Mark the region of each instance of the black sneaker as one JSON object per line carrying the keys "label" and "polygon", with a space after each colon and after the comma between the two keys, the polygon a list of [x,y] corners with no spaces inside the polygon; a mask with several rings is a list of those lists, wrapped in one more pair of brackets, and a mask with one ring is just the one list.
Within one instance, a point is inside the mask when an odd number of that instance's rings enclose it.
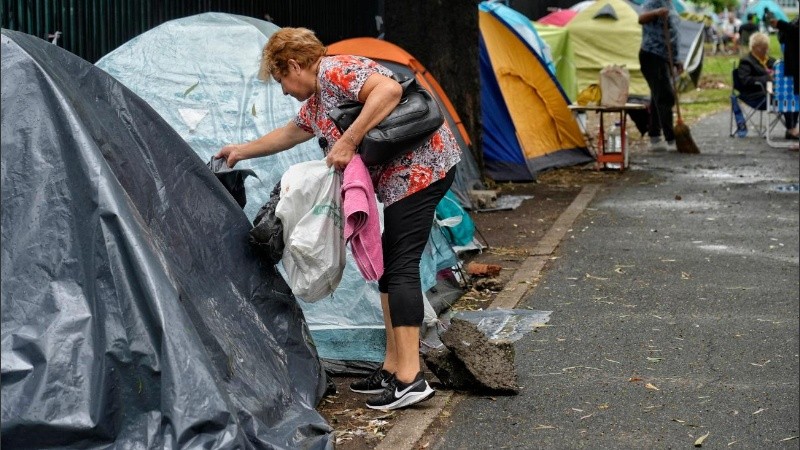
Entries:
{"label": "black sneaker", "polygon": [[381,410],[391,410],[403,408],[429,399],[434,396],[435,392],[428,384],[420,371],[412,382],[408,384],[401,382],[395,378],[391,379],[387,388],[380,394],[369,399],[366,404],[369,408]]}
{"label": "black sneaker", "polygon": [[370,394],[377,394],[381,393],[389,386],[390,382],[394,375],[384,370],[381,366],[370,375],[365,378],[356,381],[350,384],[350,390],[357,393]]}

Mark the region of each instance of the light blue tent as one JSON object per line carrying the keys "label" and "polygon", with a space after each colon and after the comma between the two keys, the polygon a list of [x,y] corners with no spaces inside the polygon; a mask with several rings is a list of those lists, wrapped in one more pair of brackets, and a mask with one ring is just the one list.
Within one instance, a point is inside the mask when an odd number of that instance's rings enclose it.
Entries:
{"label": "light blue tent", "polygon": [[[207,161],[225,144],[252,140],[292,120],[301,105],[293,97],[283,95],[280,84],[260,81],[257,77],[260,54],[270,35],[280,28],[263,20],[221,13],[205,13],[167,22],[129,41],[101,59],[96,65],[116,78],[150,104],[187,142],[200,157]],[[382,361],[384,349],[384,327],[377,284],[364,281],[349,252],[343,280],[331,297],[312,303],[300,302],[321,358],[325,360],[348,361]],[[248,201],[244,211],[251,221],[285,170],[293,164],[323,157],[317,142],[313,139],[294,148],[276,155],[241,162],[237,167],[253,169],[259,178],[248,177],[245,183]],[[434,229],[420,267],[423,287],[426,291],[435,285],[437,269],[453,266],[458,260],[442,233]]]}
{"label": "light blue tent", "polygon": [[781,7],[773,0],[758,0],[758,1],[750,5],[746,9],[746,14],[754,14],[761,20],[763,20],[764,14],[767,9],[775,19],[786,21],[789,21],[788,17]]}

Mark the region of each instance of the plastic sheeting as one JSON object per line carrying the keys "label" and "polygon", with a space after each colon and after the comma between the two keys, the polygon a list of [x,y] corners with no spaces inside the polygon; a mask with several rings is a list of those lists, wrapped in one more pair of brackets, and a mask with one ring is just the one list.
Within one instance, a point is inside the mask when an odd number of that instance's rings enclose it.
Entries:
{"label": "plastic sheeting", "polygon": [[[293,119],[301,105],[293,97],[284,95],[278,83],[261,81],[257,77],[260,54],[269,37],[279,28],[266,21],[222,13],[206,13],[167,22],[139,36],[113,51],[97,62],[97,66],[106,71],[148,102],[180,135],[205,162],[226,144],[253,140]],[[385,335],[377,283],[365,282],[348,250],[347,264],[340,285],[331,296],[315,303],[300,302],[321,358],[329,360],[383,361]],[[315,138],[288,150],[274,155],[240,162],[236,167],[253,169],[258,177],[246,178],[247,204],[244,211],[251,220],[268,200],[271,189],[290,165],[323,157]],[[434,233],[420,265],[424,291],[435,285],[436,271],[455,261],[455,255],[444,239]]]}
{"label": "plastic sheeting", "polygon": [[281,277],[257,261],[247,244],[248,219],[204,163],[151,107],[103,71],[56,46],[29,35],[2,30],[2,167],[2,447],[12,448],[332,448],[332,430],[314,408],[326,388],[325,377],[300,308]]}

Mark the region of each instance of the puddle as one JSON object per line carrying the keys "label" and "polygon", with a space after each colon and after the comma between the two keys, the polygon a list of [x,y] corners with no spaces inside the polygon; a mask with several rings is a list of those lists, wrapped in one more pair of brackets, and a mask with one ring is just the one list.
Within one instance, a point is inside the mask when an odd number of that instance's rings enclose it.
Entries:
{"label": "puddle", "polygon": [[795,184],[791,184],[781,185],[776,186],[772,189],[778,192],[792,193],[796,193],[800,192],[800,184],[796,183]]}

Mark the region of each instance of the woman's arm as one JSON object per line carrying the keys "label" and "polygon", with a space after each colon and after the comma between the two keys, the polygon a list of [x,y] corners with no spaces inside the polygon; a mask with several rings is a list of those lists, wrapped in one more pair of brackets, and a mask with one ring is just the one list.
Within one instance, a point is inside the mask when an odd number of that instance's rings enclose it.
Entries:
{"label": "woman's arm", "polygon": [[282,127],[278,128],[255,140],[246,143],[238,144],[229,144],[222,148],[215,156],[215,158],[226,158],[228,167],[234,167],[239,161],[247,159],[275,154],[293,147],[313,137],[313,134],[307,132],[297,126],[293,120]]}
{"label": "woman's arm", "polygon": [[355,154],[357,148],[367,131],[373,128],[389,115],[398,104],[402,96],[402,89],[399,83],[392,79],[378,73],[374,73],[367,78],[359,93],[359,101],[364,103],[361,113],[328,153],[327,160],[329,166],[334,166],[338,169],[344,169]]}

